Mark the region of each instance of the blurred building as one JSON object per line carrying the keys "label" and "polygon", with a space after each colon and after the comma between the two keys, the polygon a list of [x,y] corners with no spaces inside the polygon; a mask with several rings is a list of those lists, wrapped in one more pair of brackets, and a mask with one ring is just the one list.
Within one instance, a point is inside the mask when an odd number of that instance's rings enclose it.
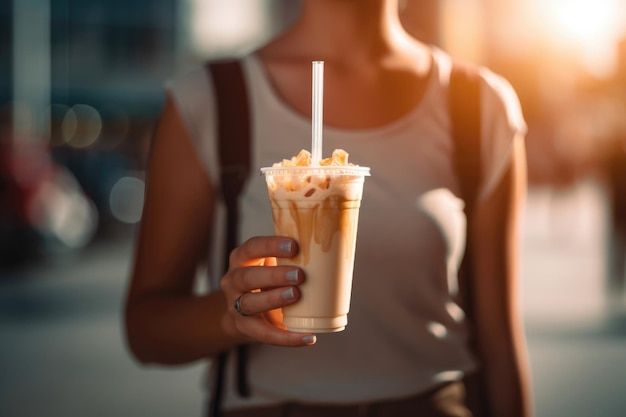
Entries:
{"label": "blurred building", "polygon": [[[299,1],[257,0],[232,0],[227,2],[202,0],[11,0],[0,2],[0,124],[3,160],[11,162],[2,173],[1,201],[10,201],[12,207],[22,207],[12,212],[25,212],[36,205],[49,219],[32,220],[29,216],[0,213],[0,227],[14,236],[25,228],[35,228],[38,234],[50,235],[51,224],[66,225],[75,236],[78,222],[67,222],[67,212],[59,202],[66,201],[70,191],[63,188],[70,184],[95,207],[96,216],[88,215],[90,221],[97,220],[97,233],[104,234],[127,230],[140,219],[143,200],[143,173],[154,127],[164,99],[163,89],[167,79],[209,58],[243,54],[279,31],[294,17],[299,8]],[[49,174],[33,177],[27,186],[17,178],[39,157],[45,158]],[[40,197],[52,183],[61,195],[56,199]],[[62,171],[64,180],[55,173]]]}
{"label": "blurred building", "polygon": [[148,0],[136,1],[114,0],[50,0],[50,28],[51,102],[72,105],[79,103],[87,103],[97,108],[108,106],[119,106],[133,113],[153,114],[161,99],[159,89],[163,80],[174,69],[176,56],[177,0]]}
{"label": "blurred building", "polygon": [[[113,0],[15,0],[0,2],[0,96],[2,159],[5,163],[2,169],[1,199],[5,207],[14,207],[1,213],[0,223],[4,236],[1,253],[35,253],[42,248],[46,251],[84,246],[96,235],[120,230],[139,221],[143,196],[143,169],[152,129],[163,100],[163,81],[174,72],[180,46],[178,33],[181,2],[173,0],[129,1]],[[34,170],[38,160],[44,169]],[[23,173],[30,173],[26,181]]]}
{"label": "blurred building", "polygon": [[[238,54],[272,35],[297,11],[299,1],[285,2],[270,0],[232,0],[228,2],[196,0],[15,0],[0,2],[0,104],[15,100],[15,63],[35,54],[45,54],[50,60],[41,64],[49,66],[50,102],[70,106],[80,102],[98,108],[105,106],[120,106],[132,112],[153,114],[161,101],[163,81],[182,66],[213,56]],[[49,26],[49,37],[30,38],[22,39],[23,28],[35,28],[43,24]],[[34,68],[25,69],[35,75]]]}

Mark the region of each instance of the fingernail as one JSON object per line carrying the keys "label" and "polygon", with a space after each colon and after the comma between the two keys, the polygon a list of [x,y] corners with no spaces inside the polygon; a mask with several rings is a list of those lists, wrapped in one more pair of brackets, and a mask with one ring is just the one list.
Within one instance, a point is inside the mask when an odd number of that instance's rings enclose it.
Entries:
{"label": "fingernail", "polygon": [[287,240],[280,243],[280,250],[288,254],[291,254],[292,252],[292,241],[288,240]]}
{"label": "fingernail", "polygon": [[316,337],[317,336],[313,335],[302,336],[302,342],[306,344],[312,344],[316,343]]}
{"label": "fingernail", "polygon": [[282,295],[283,299],[290,300],[294,298],[295,296],[294,289],[292,288],[286,289],[288,290],[283,291]]}
{"label": "fingernail", "polygon": [[299,271],[298,269],[294,269],[287,272],[286,277],[287,281],[297,283],[299,278]]}

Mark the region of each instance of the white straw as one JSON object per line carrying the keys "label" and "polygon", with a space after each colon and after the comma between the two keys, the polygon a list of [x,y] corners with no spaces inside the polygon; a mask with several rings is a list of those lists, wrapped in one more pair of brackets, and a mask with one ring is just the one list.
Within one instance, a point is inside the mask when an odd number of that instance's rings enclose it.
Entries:
{"label": "white straw", "polygon": [[322,137],[323,115],[323,83],[324,61],[313,61],[312,64],[313,79],[312,86],[312,164],[317,165],[322,158]]}

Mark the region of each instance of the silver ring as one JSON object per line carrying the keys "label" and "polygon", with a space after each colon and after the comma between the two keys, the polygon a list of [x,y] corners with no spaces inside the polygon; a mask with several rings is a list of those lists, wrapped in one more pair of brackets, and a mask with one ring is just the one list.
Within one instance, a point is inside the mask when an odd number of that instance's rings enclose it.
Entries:
{"label": "silver ring", "polygon": [[249,315],[243,312],[241,308],[241,303],[240,301],[243,295],[245,295],[246,294],[242,294],[236,298],[234,302],[234,308],[241,316],[245,317],[249,316]]}

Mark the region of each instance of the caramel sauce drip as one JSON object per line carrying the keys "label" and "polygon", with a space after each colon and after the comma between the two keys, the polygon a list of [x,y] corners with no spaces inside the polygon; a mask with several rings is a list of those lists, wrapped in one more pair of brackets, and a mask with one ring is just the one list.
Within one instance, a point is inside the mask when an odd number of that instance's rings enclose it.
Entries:
{"label": "caramel sauce drip", "polygon": [[[349,200],[340,195],[330,195],[318,204],[307,207],[299,207],[297,200],[287,200],[287,207],[281,207],[274,198],[272,202],[275,233],[292,237],[298,241],[300,249],[298,255],[292,259],[296,264],[307,265],[310,261],[311,244],[319,245],[324,253],[331,250],[334,239],[342,239],[338,243],[344,251],[346,257],[353,252],[352,228],[356,227],[354,216],[358,214],[358,209],[361,201]],[[312,203],[306,202],[307,206]]]}

